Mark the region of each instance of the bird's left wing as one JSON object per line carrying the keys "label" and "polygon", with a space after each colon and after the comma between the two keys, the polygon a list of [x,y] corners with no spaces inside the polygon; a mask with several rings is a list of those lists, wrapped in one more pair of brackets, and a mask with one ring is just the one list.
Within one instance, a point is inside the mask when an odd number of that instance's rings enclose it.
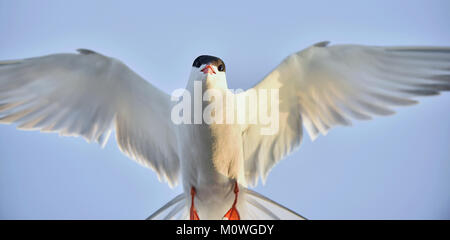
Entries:
{"label": "bird's left wing", "polygon": [[170,119],[171,100],[169,96],[146,81],[118,60],[87,50],[79,50],[80,54],[57,54],[21,60],[0,62],[0,123],[19,123],[18,128],[54,132],[67,136],[82,136],[88,141],[96,141],[103,146],[107,141],[111,131],[115,129],[118,144],[121,150],[127,155],[142,164],[153,169],[157,174],[171,185],[176,184],[179,171],[179,160],[177,151],[176,130]]}
{"label": "bird's left wing", "polygon": [[395,113],[388,107],[393,106],[411,105],[417,102],[410,97],[419,96],[437,95],[441,91],[450,90],[450,48],[440,47],[376,47],[356,45],[341,45],[327,46],[328,42],[322,42],[287,57],[284,61],[253,88],[243,93],[268,89],[277,89],[279,97],[279,125],[277,133],[270,135],[261,135],[262,124],[249,124],[243,132],[244,166],[247,183],[255,185],[260,177],[264,180],[272,167],[287,154],[294,150],[300,144],[302,137],[302,124],[313,141],[319,134],[326,135],[330,128],[339,125],[351,125],[351,119],[369,120],[374,115],[389,115]]}

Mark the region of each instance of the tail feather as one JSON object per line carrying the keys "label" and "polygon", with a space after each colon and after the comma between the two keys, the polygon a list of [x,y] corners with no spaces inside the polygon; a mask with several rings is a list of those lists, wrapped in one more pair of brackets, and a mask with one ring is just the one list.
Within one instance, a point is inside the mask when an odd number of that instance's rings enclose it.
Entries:
{"label": "tail feather", "polygon": [[[269,217],[269,218],[277,220],[280,220],[280,218],[271,211],[258,202],[252,199],[248,199],[250,200],[247,200],[249,204]],[[253,218],[261,217],[261,213],[258,213],[254,211],[256,210],[251,210],[251,208],[247,211],[251,212],[248,214]]]}
{"label": "tail feather", "polygon": [[[238,209],[242,219],[275,220],[306,220],[306,218],[295,212],[252,190],[243,188],[241,201],[238,207]],[[183,193],[174,198],[146,219],[149,220],[185,220],[189,219],[188,215],[188,199],[186,199],[186,195]]]}
{"label": "tail feather", "polygon": [[164,219],[165,220],[179,220],[186,219],[187,215],[183,214],[183,213],[187,211],[183,211],[187,208],[185,208],[186,205],[184,201],[182,201],[175,205],[173,208],[167,215]]}
{"label": "tail feather", "polygon": [[151,215],[145,220],[165,220],[186,219],[185,212],[186,208],[186,198],[184,193],[178,195],[166,204]]}
{"label": "tail feather", "polygon": [[270,199],[256,192],[249,189],[245,189],[247,206],[246,206],[248,214],[248,218],[253,219],[278,220],[306,220],[306,218],[301,215]]}

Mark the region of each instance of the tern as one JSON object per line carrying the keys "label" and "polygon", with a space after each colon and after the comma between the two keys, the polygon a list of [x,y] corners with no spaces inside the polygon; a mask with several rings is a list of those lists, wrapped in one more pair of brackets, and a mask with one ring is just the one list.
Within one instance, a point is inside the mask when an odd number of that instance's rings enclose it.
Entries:
{"label": "tern", "polygon": [[[200,107],[200,115],[208,108],[204,103],[211,103],[218,99],[217,95],[204,99],[188,101],[183,104],[194,108],[194,117],[184,109],[180,112],[186,116],[182,121],[174,121],[174,109],[180,108],[181,94],[177,98],[161,91],[134,72],[121,61],[87,49],[79,49],[77,53],[63,53],[18,60],[0,61],[0,123],[16,123],[18,129],[56,132],[64,136],[81,136],[89,142],[95,141],[104,147],[113,130],[120,150],[130,158],[155,171],[159,179],[173,186],[182,181],[183,192],[154,213],[147,219],[227,219],[231,220],[248,219],[306,219],[301,215],[250,189],[260,181],[264,182],[271,168],[287,155],[298,148],[302,140],[304,128],[312,140],[336,126],[350,126],[353,120],[368,120],[377,115],[393,115],[392,107],[417,104],[413,97],[436,95],[440,92],[450,90],[450,47],[394,47],[351,45],[331,45],[327,42],[320,42],[287,57],[252,88],[245,91],[235,92],[228,89],[225,62],[218,57],[203,55],[194,60],[185,92],[194,92],[199,89],[203,98],[208,90],[215,90],[235,100],[241,97],[248,108],[237,107],[231,111],[227,109],[235,104],[222,104],[220,108],[210,111],[210,116],[217,117],[221,110],[227,110],[226,117],[243,110],[245,119],[251,119],[250,112],[268,107],[268,113],[276,113],[275,131],[263,132],[270,122],[252,121],[237,122],[197,121],[196,107]],[[268,104],[269,97],[263,98],[263,90],[272,90],[275,105]],[[249,103],[250,96],[255,96],[258,101]]]}

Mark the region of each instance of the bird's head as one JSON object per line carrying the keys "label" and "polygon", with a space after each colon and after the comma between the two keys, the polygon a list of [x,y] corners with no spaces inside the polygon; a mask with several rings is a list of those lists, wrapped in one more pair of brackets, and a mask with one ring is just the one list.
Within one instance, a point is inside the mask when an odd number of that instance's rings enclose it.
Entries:
{"label": "bird's head", "polygon": [[206,55],[201,55],[195,59],[192,66],[191,79],[197,81],[202,81],[206,85],[213,88],[227,88],[226,75],[225,76],[226,68],[224,62],[220,58],[212,56]]}

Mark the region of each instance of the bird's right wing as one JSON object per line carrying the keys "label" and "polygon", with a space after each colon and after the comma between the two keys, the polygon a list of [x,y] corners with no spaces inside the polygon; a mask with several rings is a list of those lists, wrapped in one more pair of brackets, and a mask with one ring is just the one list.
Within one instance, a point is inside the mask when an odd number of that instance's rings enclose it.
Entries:
{"label": "bird's right wing", "polygon": [[107,141],[112,129],[116,130],[117,141],[120,148],[126,155],[151,168],[161,177],[171,185],[176,184],[179,171],[179,161],[177,149],[176,129],[170,119],[171,100],[169,96],[146,81],[118,60],[87,50],[79,50],[81,54],[57,54],[21,60],[7,61],[0,62],[0,123],[17,123],[19,129],[38,130],[45,132],[57,132],[61,135],[70,136],[82,136],[89,142],[94,140],[103,146]]}
{"label": "bird's right wing", "polygon": [[327,46],[328,42],[322,42],[289,56],[277,67],[252,89],[246,92],[255,92],[259,95],[261,90],[279,90],[279,127],[277,133],[270,135],[261,135],[262,124],[249,125],[243,132],[243,142],[246,180],[252,184],[256,184],[260,176],[263,180],[272,167],[286,155],[293,151],[301,142],[303,130],[302,124],[313,140],[321,134],[325,136],[331,128],[340,125],[351,125],[353,119],[369,120],[375,115],[389,115],[394,113],[390,106],[412,105],[418,101],[410,99],[415,96],[437,95],[441,91],[450,90],[450,47],[384,47],[353,45],[339,45]]}

